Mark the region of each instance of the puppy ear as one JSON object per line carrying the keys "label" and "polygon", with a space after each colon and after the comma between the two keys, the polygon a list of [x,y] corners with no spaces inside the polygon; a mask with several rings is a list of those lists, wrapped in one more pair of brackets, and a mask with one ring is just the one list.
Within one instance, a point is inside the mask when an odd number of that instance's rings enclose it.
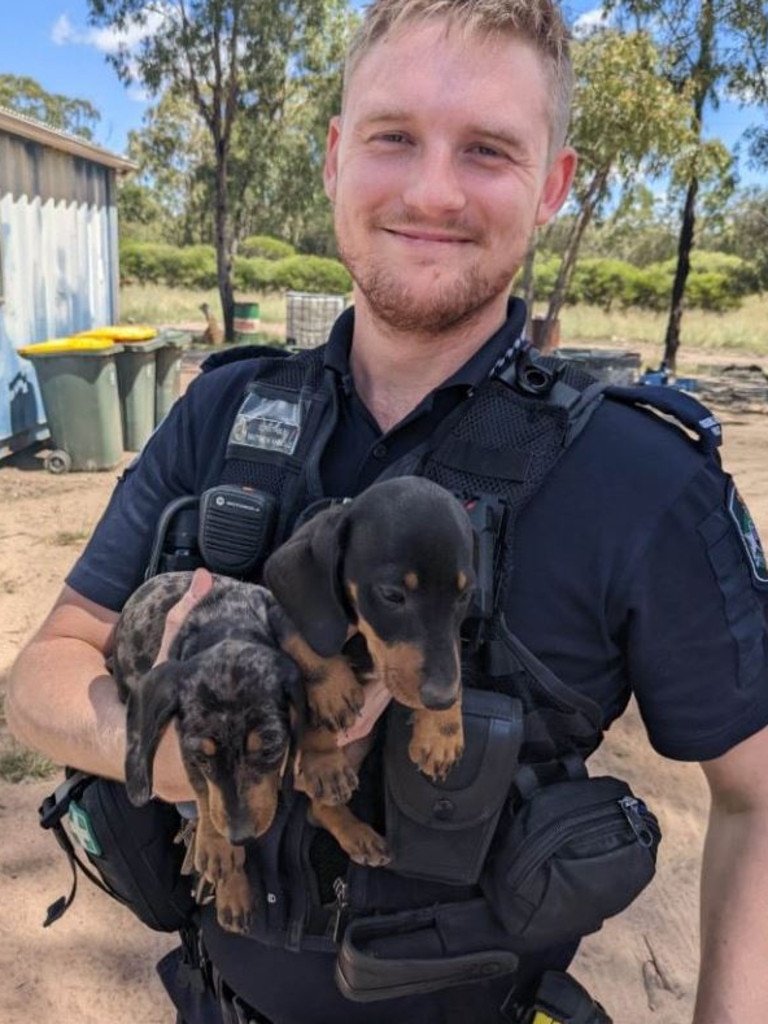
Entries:
{"label": "puppy ear", "polygon": [[178,694],[183,670],[178,662],[168,661],[154,667],[143,680],[140,691],[129,694],[127,705],[127,743],[125,767],[127,793],[132,803],[137,806],[145,805],[152,797],[153,764],[161,736],[165,728],[178,709]]}
{"label": "puppy ear", "polygon": [[340,568],[348,515],[345,506],[334,506],[317,514],[269,557],[264,568],[264,580],[306,642],[322,657],[330,657],[340,652],[346,638],[349,620],[341,590]]}

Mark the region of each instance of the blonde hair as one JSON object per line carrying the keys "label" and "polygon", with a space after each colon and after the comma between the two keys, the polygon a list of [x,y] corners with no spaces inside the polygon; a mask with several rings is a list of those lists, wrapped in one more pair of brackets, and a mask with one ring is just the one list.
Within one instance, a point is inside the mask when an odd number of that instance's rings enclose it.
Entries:
{"label": "blonde hair", "polygon": [[570,36],[558,4],[550,0],[374,0],[365,10],[363,20],[352,38],[347,52],[344,74],[344,95],[351,77],[360,61],[373,46],[407,24],[432,20],[440,20],[467,33],[487,37],[512,36],[532,46],[542,60],[551,88],[549,99],[550,131],[550,152],[555,153],[565,142],[569,124],[573,79],[569,42]]}

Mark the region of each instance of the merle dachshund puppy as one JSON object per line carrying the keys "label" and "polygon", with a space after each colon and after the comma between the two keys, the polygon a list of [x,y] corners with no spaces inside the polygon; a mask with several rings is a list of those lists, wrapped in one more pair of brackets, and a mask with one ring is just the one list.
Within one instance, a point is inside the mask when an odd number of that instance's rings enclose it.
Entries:
{"label": "merle dachshund puppy", "polygon": [[125,770],[128,795],[134,804],[142,805],[151,798],[153,762],[162,733],[171,720],[175,719],[184,766],[196,796],[198,820],[194,843],[195,871],[215,885],[218,920],[227,929],[240,932],[249,928],[253,900],[244,866],[244,841],[262,835],[270,826],[276,813],[280,783],[290,753],[292,706],[300,712],[304,705],[304,690],[297,664],[279,648],[285,618],[271,594],[262,587],[215,575],[212,591],[187,615],[170,647],[167,660],[155,665],[168,612],[190,586],[191,572],[162,574],[147,581],[129,598],[116,625],[110,662],[120,696],[127,706],[127,748]]}

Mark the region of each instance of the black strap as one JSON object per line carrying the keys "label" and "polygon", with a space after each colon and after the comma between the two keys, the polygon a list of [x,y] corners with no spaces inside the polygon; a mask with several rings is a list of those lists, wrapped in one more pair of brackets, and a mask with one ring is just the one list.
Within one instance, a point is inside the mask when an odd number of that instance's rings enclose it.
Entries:
{"label": "black strap", "polygon": [[72,885],[68,896],[61,896],[48,907],[43,927],[47,927],[62,917],[73,901],[76,895],[78,878],[77,873],[78,867],[89,880],[104,892],[121,903],[125,904],[125,900],[93,871],[85,863],[78,855],[62,821],[73,800],[77,800],[88,786],[96,780],[97,776],[81,771],[73,771],[54,792],[43,800],[38,812],[41,827],[52,831],[59,845],[67,857],[72,873]]}
{"label": "black strap", "polygon": [[699,447],[706,453],[714,453],[722,443],[722,427],[718,419],[702,404],[687,393],[673,388],[651,385],[641,385],[630,387],[609,386],[604,390],[607,396],[627,404],[644,405],[673,417],[684,427],[694,432],[697,436]]}

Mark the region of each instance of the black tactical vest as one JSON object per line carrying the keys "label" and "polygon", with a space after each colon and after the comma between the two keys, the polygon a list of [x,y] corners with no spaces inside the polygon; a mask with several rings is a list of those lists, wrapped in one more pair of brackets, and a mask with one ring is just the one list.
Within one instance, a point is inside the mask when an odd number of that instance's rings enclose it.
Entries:
{"label": "black tactical vest", "polygon": [[[587,757],[599,745],[602,735],[600,707],[561,682],[514,635],[502,612],[513,567],[516,518],[605,398],[652,405],[677,417],[698,433],[700,446],[712,451],[719,442],[719,426],[702,406],[685,396],[656,388],[608,389],[571,363],[540,356],[518,344],[503,363],[442,423],[435,436],[385,471],[382,477],[423,474],[470,504],[479,500],[491,518],[485,539],[491,547],[491,588],[468,628],[463,657],[464,686],[512,696],[522,706],[523,734],[517,760],[541,780],[556,779],[562,766]],[[253,937],[292,949],[334,950],[341,918],[349,915],[427,907],[444,903],[477,902],[479,887],[406,877],[386,869],[368,869],[350,863],[340,874],[338,857],[329,855],[325,834],[307,826],[303,797],[287,794],[271,831],[253,844],[249,863],[252,883],[262,897]],[[321,455],[337,423],[336,377],[324,368],[322,348],[287,358],[260,358],[231,431],[221,483],[251,487],[276,497],[280,510],[272,547],[286,539],[305,509],[324,499],[319,470]],[[375,750],[368,758],[352,806],[361,817],[381,823],[381,750]]]}

